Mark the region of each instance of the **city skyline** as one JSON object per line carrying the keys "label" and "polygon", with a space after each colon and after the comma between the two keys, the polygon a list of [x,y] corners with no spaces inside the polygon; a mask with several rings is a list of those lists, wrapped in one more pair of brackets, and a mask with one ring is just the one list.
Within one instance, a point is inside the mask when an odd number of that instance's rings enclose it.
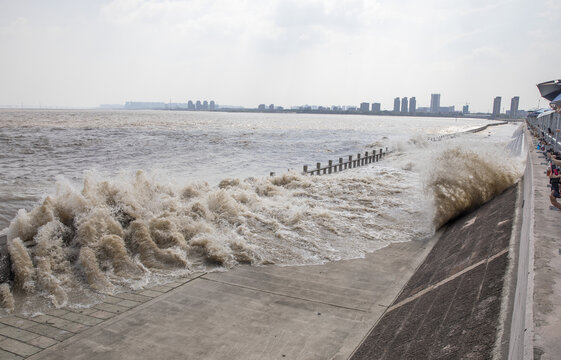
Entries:
{"label": "city skyline", "polygon": [[235,105],[220,105],[213,100],[195,100],[197,101],[189,100],[183,103],[167,102],[145,102],[127,101],[124,105],[116,104],[102,104],[97,108],[114,109],[141,110],[141,109],[172,110],[208,111],[219,110],[237,110],[241,111],[246,110],[251,111],[256,110],[265,112],[272,111],[319,111],[330,112],[383,113],[401,114],[410,115],[422,115],[426,116],[427,114],[444,115],[448,114],[453,115],[479,114],[497,117],[504,115],[510,117],[518,117],[526,113],[527,110],[519,110],[520,96],[511,97],[510,108],[501,110],[501,101],[502,97],[498,96],[493,99],[493,111],[488,113],[484,112],[478,112],[474,113],[470,111],[469,103],[462,105],[462,110],[456,110],[456,105],[448,106],[441,106],[440,102],[441,94],[431,94],[430,107],[421,106],[417,107],[416,97],[398,97],[394,98],[393,109],[383,108],[379,102],[360,102],[359,106],[353,105],[299,105],[283,106],[261,103],[255,107],[246,107]]}
{"label": "city skyline", "polygon": [[197,94],[201,97],[221,99],[223,103],[253,108],[255,102],[287,104],[352,104],[362,101],[375,101],[387,105],[404,88],[424,105],[432,93],[446,94],[446,103],[459,107],[469,102],[472,112],[492,112],[492,104],[489,100],[498,94],[507,99],[520,95],[520,109],[547,107],[534,84],[560,77],[556,61],[561,55],[552,33],[561,19],[561,3],[553,1],[493,0],[474,0],[457,4],[433,0],[421,2],[407,0],[397,3],[384,0],[370,2],[334,0],[294,1],[216,0],[212,1],[96,0],[84,3],[60,0],[55,3],[26,1],[0,3],[0,42],[3,52],[0,62],[0,105],[94,107],[100,104],[123,103],[132,99],[184,102],[187,94]]}

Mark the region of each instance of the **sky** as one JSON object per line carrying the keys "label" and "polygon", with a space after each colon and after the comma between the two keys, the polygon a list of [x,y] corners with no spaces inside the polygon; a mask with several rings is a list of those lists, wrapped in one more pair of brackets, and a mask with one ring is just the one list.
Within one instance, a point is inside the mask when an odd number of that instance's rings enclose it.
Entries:
{"label": "sky", "polygon": [[392,109],[394,97],[417,97],[417,107],[430,106],[430,93],[441,93],[441,106],[470,105],[471,112],[492,112],[493,97],[502,96],[502,111],[508,110],[512,96],[520,96],[520,110],[548,106],[540,97],[535,84],[561,77],[561,1],[557,0],[393,0],[114,0],[110,1],[82,0],[0,0],[0,105],[94,107],[100,104],[123,104],[127,101],[186,102],[190,100],[214,100],[217,104],[256,107],[261,103],[290,107],[294,105],[357,105],[361,102],[380,102],[383,109]]}

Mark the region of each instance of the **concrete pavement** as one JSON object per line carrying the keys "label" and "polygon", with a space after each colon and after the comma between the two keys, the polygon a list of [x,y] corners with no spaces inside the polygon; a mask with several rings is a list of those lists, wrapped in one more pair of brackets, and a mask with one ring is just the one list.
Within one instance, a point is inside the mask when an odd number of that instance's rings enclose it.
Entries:
{"label": "concrete pavement", "polygon": [[[561,355],[561,324],[559,320],[561,316],[561,212],[551,206],[549,198],[550,190],[549,181],[545,174],[546,168],[546,160],[542,153],[536,150],[536,143],[534,138],[533,146],[530,150],[530,158],[534,183],[533,188],[534,203],[532,236],[533,254],[533,279],[530,279],[531,300],[529,312],[533,312],[533,356],[537,359],[559,359]],[[532,323],[527,329],[532,330]]]}
{"label": "concrete pavement", "polygon": [[319,266],[283,267],[270,266],[260,267],[243,266],[226,272],[201,274],[193,278],[137,293],[116,294],[94,308],[81,314],[66,310],[55,310],[49,315],[26,318],[15,316],[4,319],[0,332],[8,333],[6,351],[0,358],[61,359],[280,359],[347,359],[398,294],[438,239],[435,237],[427,240],[393,244],[362,259],[334,262]]}

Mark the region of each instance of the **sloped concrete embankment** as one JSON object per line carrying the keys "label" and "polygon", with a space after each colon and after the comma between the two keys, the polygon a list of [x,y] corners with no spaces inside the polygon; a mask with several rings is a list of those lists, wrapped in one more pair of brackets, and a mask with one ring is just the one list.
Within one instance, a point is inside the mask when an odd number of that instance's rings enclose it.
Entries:
{"label": "sloped concrete embankment", "polygon": [[[351,359],[383,359],[492,358],[495,353],[505,351],[501,343],[503,336],[510,329],[502,330],[506,316],[501,316],[501,309],[512,300],[508,295],[502,303],[504,292],[509,292],[505,275],[509,274],[509,252],[519,186],[514,186],[478,209],[459,218],[447,227],[438,242],[404,288],[400,294],[355,352]],[[508,319],[505,326],[510,327]]]}

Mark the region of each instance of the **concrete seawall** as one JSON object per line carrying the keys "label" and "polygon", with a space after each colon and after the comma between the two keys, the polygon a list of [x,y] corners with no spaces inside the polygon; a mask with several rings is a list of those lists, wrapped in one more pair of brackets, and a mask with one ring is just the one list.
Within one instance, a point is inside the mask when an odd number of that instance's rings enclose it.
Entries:
{"label": "concrete seawall", "polygon": [[[533,297],[533,270],[534,242],[533,233],[534,221],[533,164],[531,153],[528,151],[525,172],[523,177],[522,196],[522,212],[521,221],[516,233],[518,248],[513,259],[516,277],[514,284],[514,293],[506,294],[513,299],[512,312],[512,319],[508,355],[509,359],[533,359],[533,313],[532,309]],[[532,149],[531,143],[527,141],[530,149]]]}
{"label": "concrete seawall", "polygon": [[490,358],[495,355],[499,358],[507,358],[502,342],[504,326],[509,327],[509,321],[504,317],[502,309],[508,306],[509,298],[502,295],[508,290],[510,282],[508,278],[511,243],[519,186],[514,186],[474,211],[459,218],[449,225],[425,260],[408,282],[400,294],[355,352],[352,359],[385,359]]}

